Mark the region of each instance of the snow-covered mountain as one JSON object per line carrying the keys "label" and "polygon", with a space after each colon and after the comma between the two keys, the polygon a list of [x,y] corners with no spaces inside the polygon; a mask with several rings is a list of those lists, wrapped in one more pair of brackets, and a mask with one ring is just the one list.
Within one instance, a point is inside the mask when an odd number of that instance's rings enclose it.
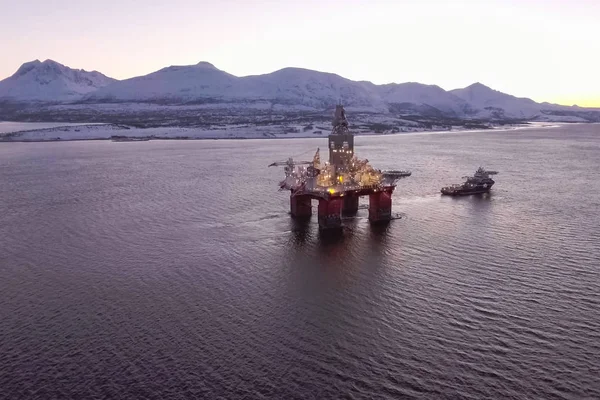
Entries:
{"label": "snow-covered mountain", "polygon": [[322,109],[343,100],[348,107],[362,108],[384,112],[387,107],[374,90],[366,85],[343,78],[337,75],[297,68],[287,68],[268,74],[243,77],[237,77],[218,69],[208,62],[202,62],[191,66],[171,66],[147,75],[116,82],[87,95],[82,99],[87,102],[107,101],[118,102],[130,102],[134,101],[170,103],[219,102],[247,102],[266,101],[276,104]]}
{"label": "snow-covered mountain", "polygon": [[492,89],[478,82],[465,88],[446,91],[438,86],[412,82],[397,84],[376,85],[370,82],[349,80],[336,74],[298,68],[285,68],[268,74],[238,77],[221,70],[207,62],[186,66],[170,66],[144,76],[118,81],[98,73],[72,69],[50,60],[42,62],[37,60],[22,65],[14,75],[0,82],[0,102],[85,103],[87,110],[95,107],[101,110],[100,104],[113,103],[146,103],[210,107],[225,112],[231,109],[265,109],[321,112],[342,101],[348,110],[400,116],[419,116],[436,119],[444,118],[499,120],[514,119],[565,121],[600,121],[600,111],[537,102],[530,99],[516,97]]}
{"label": "snow-covered mountain", "polygon": [[254,99],[265,99],[275,103],[292,105],[296,104],[317,109],[324,109],[336,104],[341,101],[350,109],[362,109],[366,111],[387,112],[387,104],[380,98],[373,84],[353,81],[331,73],[326,73],[300,68],[285,68],[272,73],[241,78],[247,91],[246,95]]}
{"label": "snow-covered mountain", "polygon": [[204,99],[223,99],[234,87],[239,78],[215,68],[212,64],[205,62],[190,66],[170,66],[144,76],[136,77],[115,82],[88,94],[83,98],[88,101],[151,102],[174,102],[178,103]]}
{"label": "snow-covered mountain", "polygon": [[135,101],[181,103],[206,102],[250,102],[265,101],[274,105],[299,106],[320,110],[342,101],[349,110],[359,110],[378,113],[386,113],[392,110],[409,113],[413,111],[426,109],[430,112],[444,115],[461,116],[471,111],[471,107],[467,102],[437,86],[412,83],[377,85],[370,82],[353,81],[334,74],[299,68],[286,68],[267,74],[242,77],[236,77],[218,69],[208,62],[202,62],[191,66],[172,66],[147,75],[113,83],[84,97],[85,102],[131,102]]}
{"label": "snow-covered mountain", "polygon": [[457,116],[465,115],[471,112],[471,107],[467,102],[451,93],[435,85],[427,85],[411,82],[399,84],[389,84],[377,86],[377,91],[386,103],[392,105],[410,104],[422,106],[430,106],[446,114]]}
{"label": "snow-covered mountain", "polygon": [[452,90],[449,92],[470,104],[473,109],[477,110],[477,115],[484,118],[500,117],[531,119],[539,116],[543,114],[542,109],[553,108],[545,106],[527,98],[520,98],[497,91],[486,86],[480,83],[475,83],[465,88]]}
{"label": "snow-covered mountain", "polygon": [[466,88],[447,91],[436,85],[428,85],[412,82],[397,84],[376,85],[370,82],[350,80],[335,74],[299,68],[285,68],[268,74],[238,77],[218,69],[207,61],[192,66],[171,66],[145,76],[119,81],[84,96],[82,100],[88,103],[107,102],[143,102],[177,104],[212,103],[222,104],[224,109],[235,102],[237,106],[254,103],[269,104],[273,107],[320,111],[329,108],[341,100],[350,111],[407,115],[419,115],[438,118],[523,119],[545,119],[547,110],[565,109],[561,106],[540,104],[529,99],[519,98],[499,92],[479,83],[474,84]]}
{"label": "snow-covered mountain", "polygon": [[61,102],[79,100],[83,95],[94,91],[116,81],[98,72],[73,69],[51,60],[42,61],[36,60],[23,64],[12,76],[0,81],[0,100],[9,100],[17,102]]}

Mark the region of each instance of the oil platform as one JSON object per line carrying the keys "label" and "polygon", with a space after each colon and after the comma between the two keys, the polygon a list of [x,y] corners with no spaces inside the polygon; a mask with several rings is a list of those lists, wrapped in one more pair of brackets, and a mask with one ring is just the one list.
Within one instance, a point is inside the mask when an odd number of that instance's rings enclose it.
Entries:
{"label": "oil platform", "polygon": [[318,147],[312,161],[294,161],[291,157],[286,161],[273,163],[268,166],[284,166],[285,179],[280,182],[280,190],[290,190],[290,214],[296,218],[309,218],[312,214],[312,199],[318,200],[318,218],[319,228],[323,230],[342,228],[342,215],[355,215],[359,208],[359,197],[369,196],[369,219],[372,223],[389,221],[392,217],[392,194],[399,179],[410,176],[412,172],[396,170],[382,171],[373,168],[366,159],[358,159],[354,152],[354,135],[349,129],[343,105],[337,105],[333,121],[333,128],[328,137],[329,160],[321,164],[320,153]]}

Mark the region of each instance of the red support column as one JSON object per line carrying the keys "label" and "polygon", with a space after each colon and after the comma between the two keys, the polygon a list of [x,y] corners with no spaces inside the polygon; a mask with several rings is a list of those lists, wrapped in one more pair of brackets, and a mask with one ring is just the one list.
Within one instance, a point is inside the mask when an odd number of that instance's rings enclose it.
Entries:
{"label": "red support column", "polygon": [[348,195],[347,193],[347,195],[343,197],[343,203],[342,214],[345,215],[355,215],[358,211],[359,201],[359,197],[354,195]]}
{"label": "red support column", "polygon": [[392,199],[391,200],[392,192],[390,191],[381,191],[369,195],[369,220],[372,222],[388,221],[391,219],[391,215]]}
{"label": "red support column", "polygon": [[290,209],[292,217],[304,218],[312,216],[312,209],[311,200],[310,196],[302,195],[290,195]]}
{"label": "red support column", "polygon": [[328,200],[324,199],[319,199],[318,215],[319,229],[337,229],[341,228],[341,213],[343,202],[342,198],[338,197],[335,197]]}

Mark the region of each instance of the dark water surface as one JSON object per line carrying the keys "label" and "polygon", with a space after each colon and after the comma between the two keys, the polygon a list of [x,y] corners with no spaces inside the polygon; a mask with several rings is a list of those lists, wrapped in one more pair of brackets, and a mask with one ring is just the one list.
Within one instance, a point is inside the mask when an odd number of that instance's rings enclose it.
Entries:
{"label": "dark water surface", "polygon": [[[363,209],[356,219],[347,220],[343,237],[336,241],[319,235],[315,216],[307,227],[294,224],[288,215],[288,196],[276,188],[283,171],[266,165],[291,154],[310,159],[317,146],[326,147],[326,140],[155,141],[136,143],[89,142],[1,144],[0,150],[0,397],[10,399],[233,399],[438,398],[599,399],[600,391],[600,125],[573,125],[560,128],[496,132],[404,135],[356,138],[357,154],[380,168],[409,168],[414,176],[400,182],[394,197],[394,211],[405,215],[385,228],[370,228]],[[438,196],[439,188],[475,171],[480,164],[500,171],[492,195],[455,199]]]}

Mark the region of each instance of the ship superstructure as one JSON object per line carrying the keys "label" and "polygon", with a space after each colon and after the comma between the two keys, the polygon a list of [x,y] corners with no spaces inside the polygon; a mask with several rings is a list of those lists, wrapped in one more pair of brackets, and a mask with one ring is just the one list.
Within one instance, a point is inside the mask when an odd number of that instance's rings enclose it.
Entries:
{"label": "ship superstructure", "polygon": [[473,176],[467,176],[462,178],[466,181],[461,184],[456,184],[441,188],[441,194],[454,196],[475,194],[480,193],[486,193],[490,191],[495,182],[490,176],[498,174],[498,172],[485,170],[483,167],[479,167]]}
{"label": "ship superstructure", "polygon": [[369,195],[369,220],[373,222],[391,220],[391,196],[399,179],[410,176],[410,171],[393,170],[383,171],[373,168],[366,159],[357,158],[354,151],[354,134],[350,131],[343,106],[337,105],[332,125],[333,127],[328,139],[329,161],[322,162],[319,148],[311,161],[294,161],[291,157],[286,161],[273,163],[269,166],[284,166],[285,177],[279,184],[281,190],[290,190],[291,215],[295,217],[309,217],[312,213],[311,201],[315,199],[319,201],[318,213],[320,229],[341,228],[341,214],[353,214],[358,211],[359,197]]}

